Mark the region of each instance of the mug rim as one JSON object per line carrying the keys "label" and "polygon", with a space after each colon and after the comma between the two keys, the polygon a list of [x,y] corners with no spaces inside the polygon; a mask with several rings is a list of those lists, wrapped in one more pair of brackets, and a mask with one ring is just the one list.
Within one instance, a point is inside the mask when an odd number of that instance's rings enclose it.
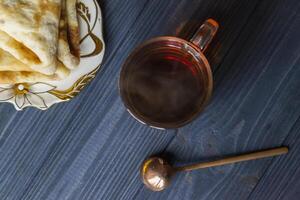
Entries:
{"label": "mug rim", "polygon": [[[173,36],[159,36],[161,37],[156,37],[148,40],[143,43],[134,49],[129,55],[126,59],[122,66],[121,71],[119,77],[119,82],[118,84],[120,97],[127,111],[134,119],[143,124],[156,129],[163,129],[161,130],[170,129],[175,129],[180,128],[190,123],[196,119],[201,113],[207,105],[209,100],[211,99],[213,88],[213,76],[212,72],[211,67],[206,57],[200,49],[200,48],[191,42],[184,39]],[[138,52],[143,48],[148,45],[157,42],[161,41],[171,41],[177,43],[184,44],[182,45],[187,45],[197,51],[200,57],[199,59],[203,62],[206,69],[207,74],[206,75],[208,84],[206,93],[205,98],[199,109],[192,116],[180,123],[174,123],[174,125],[167,124],[156,122],[144,120],[142,116],[134,111],[127,101],[122,91],[122,81],[124,78],[125,68],[125,64]]]}

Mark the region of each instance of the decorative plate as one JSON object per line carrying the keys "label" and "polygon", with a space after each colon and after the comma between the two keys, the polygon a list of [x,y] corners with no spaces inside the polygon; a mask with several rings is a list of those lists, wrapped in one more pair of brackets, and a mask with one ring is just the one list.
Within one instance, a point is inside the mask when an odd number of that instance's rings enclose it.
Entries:
{"label": "decorative plate", "polygon": [[104,54],[105,48],[102,30],[102,16],[100,7],[96,0],[80,0],[77,4],[77,11],[79,15],[81,46],[80,45],[81,53],[81,61],[79,67],[76,69],[71,71],[71,74],[65,79],[61,81],[38,82],[34,83],[22,83],[11,85],[0,84],[0,102],[8,102],[13,104],[17,110],[21,110],[27,107],[35,107],[44,110],[57,103],[68,101],[75,97],[95,76],[98,70],[100,69]]}

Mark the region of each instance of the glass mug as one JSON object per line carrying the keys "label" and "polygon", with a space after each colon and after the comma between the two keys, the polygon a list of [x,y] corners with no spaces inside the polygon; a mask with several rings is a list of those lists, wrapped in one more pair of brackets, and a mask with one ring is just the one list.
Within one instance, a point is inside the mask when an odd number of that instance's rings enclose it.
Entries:
{"label": "glass mug", "polygon": [[213,87],[213,81],[211,68],[206,58],[203,53],[211,42],[219,27],[217,22],[212,19],[208,19],[199,29],[191,40],[187,41],[176,37],[165,36],[152,39],[146,42],[133,51],[124,64],[121,71],[119,83],[120,94],[124,104],[131,115],[140,122],[155,128],[166,129],[179,128],[193,121],[201,112],[207,104],[211,96]]}

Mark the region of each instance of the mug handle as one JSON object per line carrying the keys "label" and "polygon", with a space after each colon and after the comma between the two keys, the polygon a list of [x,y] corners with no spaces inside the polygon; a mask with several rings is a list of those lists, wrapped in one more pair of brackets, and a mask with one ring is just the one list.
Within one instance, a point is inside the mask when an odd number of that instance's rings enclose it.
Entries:
{"label": "mug handle", "polygon": [[218,23],[215,20],[211,19],[207,19],[201,26],[194,35],[190,41],[201,49],[202,52],[204,52],[207,48],[211,42],[213,38],[216,34],[219,27]]}

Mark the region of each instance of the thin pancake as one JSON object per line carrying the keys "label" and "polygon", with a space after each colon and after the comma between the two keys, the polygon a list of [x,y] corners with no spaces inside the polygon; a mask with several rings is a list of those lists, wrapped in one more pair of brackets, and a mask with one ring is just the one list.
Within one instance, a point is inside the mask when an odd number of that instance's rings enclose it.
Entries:
{"label": "thin pancake", "polygon": [[28,66],[24,64],[18,60],[13,57],[12,55],[5,51],[1,49],[0,50],[0,71],[32,71],[32,69]]}
{"label": "thin pancake", "polygon": [[[61,0],[24,0],[20,1],[4,0],[0,0],[0,30],[4,32],[27,48],[18,48],[20,45],[14,46],[9,43],[0,41],[1,47],[25,64],[28,65],[36,71],[49,75],[54,74],[56,70],[57,62],[58,31],[61,5]],[[34,61],[23,55],[28,53],[28,49],[35,54],[39,59]]]}
{"label": "thin pancake", "polygon": [[26,61],[23,63],[27,63],[29,65],[35,65],[40,63],[40,60],[36,54],[29,49],[23,44],[19,42],[6,33],[0,30],[0,48],[1,48],[8,52],[21,61]]}
{"label": "thin pancake", "polygon": [[[9,53],[5,51],[2,49],[0,49],[0,72],[3,71],[19,71],[35,72],[37,71],[33,71],[28,65],[26,65],[19,60],[14,57]],[[57,67],[55,73],[55,74],[59,74],[58,78],[62,79],[66,78],[70,73],[70,70],[65,67],[64,64],[59,61],[58,60]],[[1,79],[0,81],[1,83]]]}
{"label": "thin pancake", "polygon": [[78,19],[78,15],[76,7],[77,1],[78,0],[66,0],[67,15],[68,27],[68,39],[70,46],[71,51],[74,56],[78,58],[78,61],[80,58],[80,36]]}
{"label": "thin pancake", "polygon": [[4,71],[6,72],[0,72],[0,84],[11,84],[22,83],[26,82],[27,83],[44,82],[56,80],[59,80],[59,77],[56,75],[47,75],[36,72],[10,72]]}
{"label": "thin pancake", "polygon": [[61,14],[59,36],[58,55],[59,60],[64,64],[67,68],[72,69],[76,68],[79,64],[79,58],[72,54],[71,50],[70,49],[68,38],[68,25],[67,16],[66,5],[66,1],[63,1],[62,4]]}
{"label": "thin pancake", "polygon": [[54,75],[47,75],[37,72],[32,71],[31,68],[21,62],[15,58],[10,54],[0,49],[0,84],[11,84],[27,82],[34,82],[53,81],[57,81],[63,79],[69,75],[70,71],[60,62],[58,62],[58,65]]}
{"label": "thin pancake", "polygon": [[63,76],[64,77],[70,72],[65,70],[67,69],[64,67],[62,68],[58,66],[56,73],[52,75],[46,75],[38,72],[20,71],[1,71],[0,74],[0,84],[8,84],[25,83],[23,82],[30,83],[41,82],[58,81],[62,79],[61,77]]}

